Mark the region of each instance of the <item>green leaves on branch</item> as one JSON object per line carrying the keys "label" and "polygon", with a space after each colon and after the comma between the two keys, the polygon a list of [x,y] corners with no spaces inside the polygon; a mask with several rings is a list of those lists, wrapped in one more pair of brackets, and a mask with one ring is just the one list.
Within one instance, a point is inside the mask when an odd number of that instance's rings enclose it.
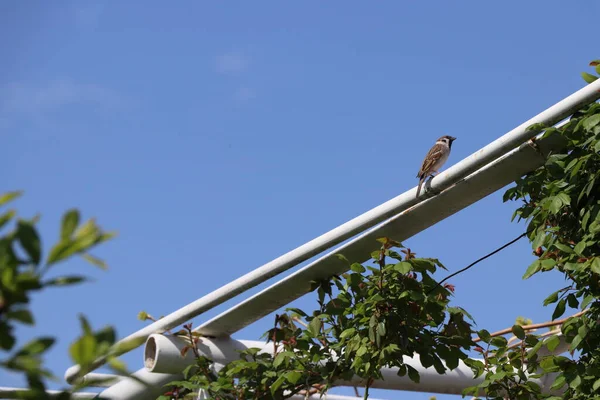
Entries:
{"label": "green leaves on branch", "polygon": [[[582,77],[588,84],[594,82],[597,78],[598,80],[598,76],[593,75],[586,72],[582,72],[581,75]],[[595,67],[595,72],[600,75],[600,60],[595,60],[589,63],[590,67]]]}
{"label": "green leaves on branch", "polygon": [[[406,375],[415,382],[421,381],[418,371],[410,365],[405,364],[403,356],[418,354],[423,366],[435,368],[440,374],[457,367],[472,344],[469,316],[463,309],[448,306],[454,288],[450,285],[438,286],[432,275],[439,268],[445,268],[437,259],[419,258],[398,242],[381,237],[379,250],[373,252],[373,262],[380,268],[350,262],[340,257],[350,267],[348,272],[321,282],[312,282],[318,298],[318,308],[309,313],[295,308],[288,309],[286,314],[276,315],[274,327],[264,334],[268,342],[273,342],[273,352],[261,354],[256,348],[241,352],[241,358],[224,366],[217,374],[209,368],[210,360],[200,357],[185,382],[173,382],[168,395],[182,396],[189,391],[204,389],[210,398],[283,399],[306,390],[325,391],[340,379],[346,380],[356,376],[370,382],[381,377],[381,368],[397,367],[400,375]],[[295,318],[303,318],[306,322],[299,323]]]}
{"label": "green leaves on branch", "polygon": [[[50,266],[58,262],[63,261],[76,254],[81,254],[94,264],[103,267],[105,262],[88,254],[89,250],[114,236],[112,234],[103,232],[93,219],[79,225],[79,211],[69,210],[63,217],[59,241],[52,247],[48,256],[44,262],[43,243],[36,226],[39,216],[29,219],[18,218],[16,210],[12,209],[0,213],[0,302],[0,367],[25,374],[32,390],[18,394],[24,398],[46,398],[44,380],[53,376],[43,368],[43,356],[54,343],[54,338],[46,337],[37,338],[16,350],[17,338],[13,332],[17,324],[34,325],[35,319],[29,308],[30,294],[48,287],[72,285],[86,281],[85,276],[75,275],[46,278]],[[114,335],[107,330],[94,334],[86,331],[83,337],[76,342],[71,352],[76,361],[89,362],[89,359],[105,352],[107,343],[114,341]],[[15,191],[0,195],[0,208],[21,196],[22,192]],[[62,393],[58,398],[69,399],[69,393]]]}
{"label": "green leaves on branch", "polygon": [[[563,324],[561,330],[564,338],[571,348],[580,352],[578,360],[571,360],[564,357],[548,356],[541,360],[540,365],[545,372],[559,372],[553,387],[564,389],[563,399],[589,399],[596,395],[600,384],[596,385],[597,373],[600,369],[600,359],[597,355],[597,350],[600,346],[600,325],[594,322],[600,319],[600,110],[600,104],[594,103],[576,112],[566,124],[559,128],[552,128],[553,133],[561,135],[565,140],[566,146],[549,156],[545,165],[520,179],[505,194],[505,200],[517,200],[523,202],[515,213],[516,217],[527,220],[529,236],[536,259],[527,269],[523,278],[528,278],[537,273],[552,271],[562,274],[568,283],[566,287],[552,293],[544,301],[544,305],[555,304],[552,319],[560,318],[570,309],[588,310],[585,314],[570,318]],[[555,349],[559,344],[558,337],[547,340],[547,349]],[[582,73],[583,78],[590,84],[598,78],[594,74]],[[600,74],[600,59],[589,63]]]}
{"label": "green leaves on branch", "polygon": [[54,246],[51,250],[48,259],[48,266],[57,263],[76,254],[81,254],[89,262],[94,265],[103,269],[107,268],[106,264],[101,260],[86,253],[97,245],[106,241],[114,237],[116,233],[107,233],[102,231],[96,224],[94,219],[89,220],[78,227],[79,219],[79,214],[77,210],[69,210],[63,217],[61,232],[61,241]]}

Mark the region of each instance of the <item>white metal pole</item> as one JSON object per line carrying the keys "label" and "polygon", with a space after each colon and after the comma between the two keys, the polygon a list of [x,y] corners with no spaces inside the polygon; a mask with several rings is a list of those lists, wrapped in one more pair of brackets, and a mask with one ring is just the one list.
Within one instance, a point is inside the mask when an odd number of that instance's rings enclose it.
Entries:
{"label": "white metal pole", "polygon": [[[281,273],[322,252],[410,207],[420,201],[415,198],[416,187],[341,225],[231,282],[119,341],[117,345],[141,338],[146,338],[152,333],[165,331],[175,327],[219,305],[245,291]],[[542,123],[549,126],[557,123],[585,105],[600,99],[600,80],[597,80],[569,96],[461,161],[432,180],[430,187],[435,192],[445,189],[533,137],[538,132],[526,131],[528,127],[536,123]],[[72,383],[81,372],[79,366],[73,366],[66,371],[65,377],[67,381]],[[95,369],[104,363],[106,359],[99,359],[92,365]]]}

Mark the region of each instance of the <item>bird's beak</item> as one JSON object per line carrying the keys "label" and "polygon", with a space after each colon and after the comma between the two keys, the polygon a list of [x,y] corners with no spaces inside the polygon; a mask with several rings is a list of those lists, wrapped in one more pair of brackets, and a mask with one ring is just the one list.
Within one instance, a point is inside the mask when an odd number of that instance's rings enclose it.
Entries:
{"label": "bird's beak", "polygon": [[456,140],[456,137],[451,137],[450,135],[449,139],[452,141]]}

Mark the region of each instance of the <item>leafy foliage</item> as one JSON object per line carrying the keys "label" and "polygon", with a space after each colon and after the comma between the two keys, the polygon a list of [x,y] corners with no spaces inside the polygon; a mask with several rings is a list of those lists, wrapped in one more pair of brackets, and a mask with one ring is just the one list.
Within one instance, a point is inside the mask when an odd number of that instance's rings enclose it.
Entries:
{"label": "leafy foliage", "polygon": [[[591,83],[598,79],[598,76],[590,74],[586,72],[582,72],[581,74],[583,79],[588,83]],[[594,67],[595,71],[599,76],[600,74],[600,60],[595,60],[591,62],[590,61],[589,67]]]}
{"label": "leafy foliage", "polygon": [[[43,355],[56,342],[54,337],[39,337],[23,345],[16,350],[17,338],[14,331],[18,324],[31,326],[35,324],[35,319],[29,308],[31,295],[46,288],[67,286],[84,282],[85,276],[75,275],[48,277],[55,265],[76,255],[80,255],[97,267],[106,268],[104,261],[90,255],[89,251],[112,238],[114,233],[104,232],[92,219],[80,224],[80,213],[74,209],[67,211],[62,218],[59,241],[51,247],[48,256],[44,259],[41,238],[35,226],[40,217],[28,219],[18,218],[16,210],[10,209],[0,214],[0,228],[3,232],[0,237],[0,356],[0,368],[24,374],[29,382],[30,390],[17,394],[23,398],[45,399],[49,397],[45,392],[45,379],[50,378],[55,379],[51,373],[43,367]],[[82,326],[84,333],[71,347],[71,355],[74,361],[84,364],[101,355],[105,354],[114,341],[114,331],[109,326],[98,332],[93,333],[86,319],[81,317]],[[0,195],[0,208],[20,196],[22,192],[10,192]],[[114,359],[111,366],[120,371],[124,371],[123,365]],[[65,400],[70,397],[68,392],[65,392],[58,397]]]}
{"label": "leafy foliage", "polygon": [[[382,367],[397,367],[399,376],[406,375],[417,383],[420,377],[416,370],[405,362],[404,356],[412,357],[417,353],[423,366],[433,366],[440,374],[457,367],[460,359],[467,359],[466,351],[472,345],[469,315],[461,309],[449,306],[449,299],[454,289],[450,284],[439,286],[431,275],[443,265],[436,259],[418,258],[408,249],[388,238],[381,238],[381,248],[372,254],[375,266],[348,263],[350,272],[323,282],[314,282],[313,289],[317,291],[319,308],[308,314],[298,309],[288,309],[286,314],[276,316],[274,327],[264,335],[274,345],[272,353],[261,352],[257,349],[249,349],[241,353],[241,358],[226,365],[218,371],[209,371],[210,360],[197,354],[197,363],[186,370],[186,381],[172,382],[174,389],[162,398],[180,398],[190,391],[205,390],[210,398],[260,399],[264,398],[283,399],[304,391],[324,391],[334,385],[337,380],[349,380],[355,375],[367,382],[365,396],[372,381],[381,377]],[[302,318],[306,320],[300,327],[294,323]],[[187,342],[194,348],[192,335]],[[400,248],[402,255],[394,249]]]}
{"label": "leafy foliage", "polygon": [[[526,279],[543,272],[557,271],[563,274],[569,285],[550,294],[543,305],[555,304],[553,319],[561,317],[569,307],[588,311],[567,320],[560,329],[572,351],[581,352],[577,361],[563,357],[549,356],[541,360],[540,365],[545,372],[558,372],[553,388],[564,390],[563,399],[589,399],[595,395],[600,387],[600,351],[600,328],[597,323],[600,316],[600,104],[595,103],[575,113],[567,124],[560,128],[548,128],[544,135],[559,134],[566,140],[566,148],[549,156],[545,166],[520,179],[515,186],[506,192],[505,199],[521,200],[522,204],[514,215],[527,220],[529,236],[534,252],[538,257],[529,267],[524,275]],[[598,60],[591,63],[598,71]]]}

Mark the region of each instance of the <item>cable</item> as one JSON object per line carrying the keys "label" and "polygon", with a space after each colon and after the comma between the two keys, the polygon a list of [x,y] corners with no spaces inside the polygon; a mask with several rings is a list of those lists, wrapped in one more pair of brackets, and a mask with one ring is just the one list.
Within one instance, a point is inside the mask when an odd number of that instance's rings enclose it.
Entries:
{"label": "cable", "polygon": [[447,277],[443,279],[439,282],[431,289],[427,292],[427,296],[433,291],[438,288],[441,284],[445,282],[449,279],[461,273],[466,271],[474,266],[480,262],[488,258],[497,253],[516,242],[527,235],[530,232],[525,232],[509,242],[505,244],[499,248],[488,254],[475,261],[464,268],[447,276]]}

